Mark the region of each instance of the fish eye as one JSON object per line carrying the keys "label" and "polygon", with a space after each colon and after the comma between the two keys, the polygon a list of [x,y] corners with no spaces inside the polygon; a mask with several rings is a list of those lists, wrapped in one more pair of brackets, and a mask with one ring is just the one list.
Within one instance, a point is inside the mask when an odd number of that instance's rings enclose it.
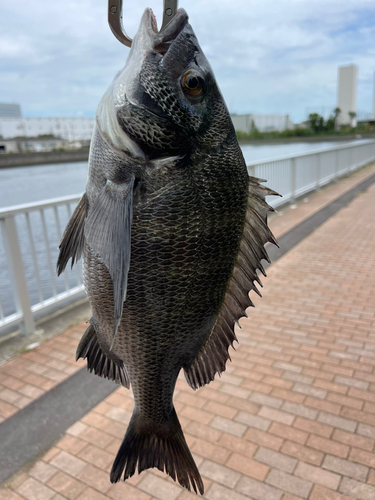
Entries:
{"label": "fish eye", "polygon": [[201,75],[193,71],[187,71],[182,78],[182,88],[186,94],[192,97],[199,97],[203,93],[205,86],[205,82]]}

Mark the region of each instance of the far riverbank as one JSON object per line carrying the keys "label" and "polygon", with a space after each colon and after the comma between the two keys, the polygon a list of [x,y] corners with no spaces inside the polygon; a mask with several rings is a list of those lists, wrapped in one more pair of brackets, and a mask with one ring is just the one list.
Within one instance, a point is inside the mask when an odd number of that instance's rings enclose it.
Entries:
{"label": "far riverbank", "polygon": [[1,154],[0,157],[0,168],[6,168],[52,164],[61,163],[79,162],[88,160],[89,150],[87,147],[79,150],[67,151],[35,152],[23,153]]}

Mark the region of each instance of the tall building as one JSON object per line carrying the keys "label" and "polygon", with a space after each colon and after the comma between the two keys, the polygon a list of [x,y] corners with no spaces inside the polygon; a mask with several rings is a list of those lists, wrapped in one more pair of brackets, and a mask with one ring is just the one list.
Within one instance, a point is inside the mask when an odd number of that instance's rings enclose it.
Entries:
{"label": "tall building", "polygon": [[0,103],[0,118],[21,118],[21,110],[20,105],[16,104]]}
{"label": "tall building", "polygon": [[353,65],[343,66],[338,68],[338,92],[337,107],[340,108],[341,112],[338,118],[338,125],[347,125],[356,126],[356,118],[351,116],[350,113],[357,113],[357,89],[358,69],[357,65],[351,64]]}

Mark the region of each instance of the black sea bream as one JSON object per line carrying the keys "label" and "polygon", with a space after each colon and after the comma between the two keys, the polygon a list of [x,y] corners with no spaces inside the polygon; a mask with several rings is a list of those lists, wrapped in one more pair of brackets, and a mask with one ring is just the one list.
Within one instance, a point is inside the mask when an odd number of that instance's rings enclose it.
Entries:
{"label": "black sea bream", "polygon": [[146,9],[124,68],[118,74],[98,106],[96,127],[91,145],[87,188],[66,229],[60,247],[57,272],[62,273],[70,257],[73,263],[83,254],[85,287],[92,307],[93,316],[77,350],[77,357],[86,358],[89,370],[133,389],[135,404],[133,415],[109,476],[113,483],[153,466],[164,471],[186,488],[203,493],[203,482],[186,443],[173,403],[173,394],[177,377],[182,367],[189,385],[195,389],[208,383],[225,370],[229,347],[236,339],[233,327],[251,303],[248,294],[259,280],[256,269],[262,270],[261,260],[268,258],[263,244],[275,241],[267,225],[267,213],[270,209],[264,196],[274,193],[261,185],[259,180],[249,176],[229,114],[211,68],[200,47],[184,10],[180,9],[167,27],[158,33],[152,10]]}

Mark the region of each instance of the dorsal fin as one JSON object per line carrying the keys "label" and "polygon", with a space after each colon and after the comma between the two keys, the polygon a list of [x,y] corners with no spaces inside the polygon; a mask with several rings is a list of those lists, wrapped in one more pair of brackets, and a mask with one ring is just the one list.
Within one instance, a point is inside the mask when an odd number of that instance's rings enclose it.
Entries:
{"label": "dorsal fin", "polygon": [[249,297],[249,291],[254,290],[260,295],[254,282],[261,284],[257,274],[258,268],[265,275],[261,260],[265,259],[270,262],[264,246],[268,241],[278,245],[267,224],[267,213],[274,209],[265,202],[266,195],[276,195],[277,193],[260,184],[261,180],[249,177],[249,185],[248,202],[243,234],[235,266],[228,284],[227,290],[216,321],[209,336],[193,361],[189,369],[185,371],[185,376],[190,386],[195,389],[208,383],[214,379],[216,373],[220,374],[225,371],[226,363],[230,356],[228,350],[237,339],[234,330],[235,325],[241,317],[246,316],[246,309],[253,304]]}

